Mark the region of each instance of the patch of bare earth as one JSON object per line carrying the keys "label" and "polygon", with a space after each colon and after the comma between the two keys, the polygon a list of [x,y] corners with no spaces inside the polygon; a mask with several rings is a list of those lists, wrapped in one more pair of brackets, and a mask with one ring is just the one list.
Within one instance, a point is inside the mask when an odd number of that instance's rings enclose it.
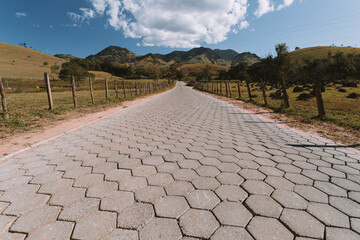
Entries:
{"label": "patch of bare earth", "polygon": [[265,118],[270,119],[275,122],[281,123],[297,131],[310,134],[316,135],[332,140],[337,143],[347,145],[356,145],[360,144],[360,132],[352,129],[348,129],[338,126],[333,123],[328,122],[314,121],[310,123],[303,122],[303,118],[299,116],[292,116],[287,114],[279,113],[275,113],[273,110],[260,107],[253,104],[238,100],[201,91],[194,89],[194,90],[213,97],[215,98],[246,110],[252,113],[259,114]]}

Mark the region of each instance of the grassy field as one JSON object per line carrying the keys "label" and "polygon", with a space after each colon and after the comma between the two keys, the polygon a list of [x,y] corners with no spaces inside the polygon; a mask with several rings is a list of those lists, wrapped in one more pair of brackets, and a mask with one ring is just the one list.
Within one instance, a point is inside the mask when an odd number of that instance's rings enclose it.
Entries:
{"label": "grassy field", "polygon": [[299,63],[301,63],[307,60],[324,59],[328,58],[328,54],[330,51],[331,55],[335,55],[336,53],[341,52],[345,54],[360,54],[360,48],[346,47],[328,47],[324,46],[322,47],[311,47],[297,50],[290,53],[293,57],[293,59]]}
{"label": "grassy field", "polygon": [[[351,93],[355,93],[360,94],[360,88],[340,87],[348,92],[338,92],[337,85],[327,87],[325,92],[323,94],[324,103],[327,116],[322,120],[332,122],[343,127],[356,130],[360,130],[360,99],[350,99],[346,97]],[[288,114],[302,117],[304,122],[319,121],[321,120],[317,118],[318,115],[315,97],[307,101],[299,101],[295,99],[302,93],[293,93],[294,86],[288,89],[289,98],[291,107],[288,110],[282,107],[283,102],[280,100],[269,98],[269,94],[277,90],[271,90],[267,91],[267,94],[270,108],[280,112],[284,112]],[[241,90],[242,98],[238,97],[237,83],[231,83],[231,92],[233,98],[248,101],[249,99],[245,84],[241,84]],[[252,102],[260,106],[264,105],[263,97],[260,87],[252,85],[252,95],[254,95]],[[223,83],[222,91],[222,95],[227,94]],[[310,89],[303,93],[310,93]],[[209,89],[211,90],[211,84],[209,84]]]}
{"label": "grassy field", "polygon": [[44,72],[50,72],[50,66],[56,64],[60,65],[67,61],[35,50],[0,42],[0,76],[4,78],[23,78],[31,79],[42,78]]}
{"label": "grassy field", "polygon": [[[41,83],[41,88],[37,89],[37,93],[31,90],[35,89],[30,81],[23,81],[28,84],[22,86],[23,91],[18,93],[7,93],[7,100],[10,117],[6,119],[0,116],[0,139],[10,134],[21,131],[25,131],[31,128],[42,126],[46,122],[51,122],[63,119],[63,116],[69,113],[80,111],[84,113],[89,113],[99,111],[105,108],[116,106],[125,100],[131,100],[137,97],[134,86],[136,81],[138,83],[150,82],[154,83],[154,80],[126,80],[126,99],[124,99],[122,81],[118,82],[119,98],[116,98],[116,94],[114,88],[114,81],[110,81],[108,86],[109,90],[108,101],[105,97],[104,79],[99,79],[94,81],[94,91],[95,107],[91,102],[89,87],[87,80],[77,88],[78,109],[74,110],[71,88],[69,83],[62,81],[52,81],[52,87],[54,107],[53,111],[48,111],[48,105],[47,94],[45,91],[43,80]],[[157,84],[162,84],[168,80],[156,80]],[[130,89],[130,84],[132,84],[132,92]],[[158,89],[155,93],[163,90]],[[142,96],[146,95],[143,92]]]}

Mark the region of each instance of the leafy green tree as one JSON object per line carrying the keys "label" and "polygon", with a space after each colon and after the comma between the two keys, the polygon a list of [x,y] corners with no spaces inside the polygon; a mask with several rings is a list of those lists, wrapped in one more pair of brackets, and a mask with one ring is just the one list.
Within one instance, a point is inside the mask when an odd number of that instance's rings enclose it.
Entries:
{"label": "leafy green tree", "polygon": [[280,43],[275,46],[275,48],[277,55],[275,59],[275,65],[279,78],[282,91],[284,103],[285,107],[290,107],[289,99],[286,88],[286,81],[285,79],[289,76],[292,71],[293,66],[291,57],[289,54],[289,49],[286,43]]}
{"label": "leafy green tree", "polygon": [[60,67],[56,62],[54,65],[50,66],[51,74],[53,78],[54,80],[56,75],[57,76],[58,76],[60,72]]}
{"label": "leafy green tree", "polygon": [[63,64],[61,70],[59,74],[60,79],[65,80],[70,80],[73,75],[74,77],[78,87],[80,86],[80,82],[84,80],[88,77],[93,77],[93,74],[92,74],[85,69],[80,63],[79,65],[79,61],[73,60],[69,61],[71,62],[67,62]]}

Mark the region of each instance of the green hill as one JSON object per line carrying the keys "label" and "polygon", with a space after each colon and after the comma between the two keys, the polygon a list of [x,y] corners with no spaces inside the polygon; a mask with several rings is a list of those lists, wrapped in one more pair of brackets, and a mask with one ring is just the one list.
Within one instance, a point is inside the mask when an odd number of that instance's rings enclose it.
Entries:
{"label": "green hill", "polygon": [[290,53],[293,57],[296,62],[300,63],[309,60],[311,61],[317,59],[324,59],[328,58],[329,54],[334,55],[339,52],[346,54],[356,54],[356,55],[360,54],[360,48],[346,47],[336,47],[321,46],[317,47],[311,47],[297,50]]}
{"label": "green hill", "polygon": [[115,46],[109,46],[103,50],[98,53],[97,54],[88,56],[86,59],[94,61],[98,61],[109,62],[113,64],[121,64],[128,63],[134,60],[134,59],[139,56],[128,50],[128,49]]}

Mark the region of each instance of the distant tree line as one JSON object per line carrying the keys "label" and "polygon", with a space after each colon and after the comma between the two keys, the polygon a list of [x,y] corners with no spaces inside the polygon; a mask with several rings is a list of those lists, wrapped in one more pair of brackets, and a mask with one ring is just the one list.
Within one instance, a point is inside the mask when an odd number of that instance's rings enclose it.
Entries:
{"label": "distant tree line", "polygon": [[[165,67],[161,68],[153,64],[149,64],[144,66],[138,67],[134,67],[134,65],[130,64],[115,65],[108,62],[96,61],[87,60],[87,59],[74,58],[67,62],[61,65],[61,69],[58,73],[58,75],[61,79],[66,80],[71,76],[75,76],[78,82],[79,81],[93,75],[88,71],[101,71],[109,73],[113,75],[130,79],[137,79],[141,78],[158,79],[163,78],[176,79],[181,80],[183,77],[182,73],[176,69],[176,65],[172,65],[169,67]],[[58,70],[58,66],[51,66],[54,70],[54,74],[56,74]]]}

